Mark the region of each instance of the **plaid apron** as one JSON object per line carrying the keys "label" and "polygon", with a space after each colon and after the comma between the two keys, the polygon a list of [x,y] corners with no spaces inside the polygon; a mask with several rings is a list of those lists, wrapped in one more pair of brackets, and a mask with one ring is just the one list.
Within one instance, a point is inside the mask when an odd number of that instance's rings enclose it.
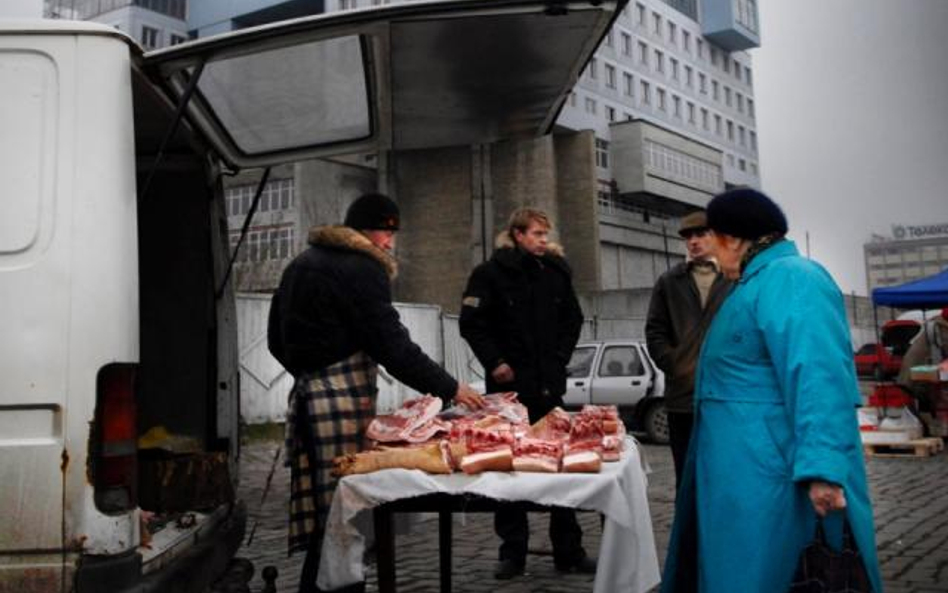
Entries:
{"label": "plaid apron", "polygon": [[318,371],[298,377],[289,397],[286,427],[286,464],[291,469],[291,481],[289,511],[289,554],[315,546],[314,553],[319,551],[337,480],[330,474],[334,457],[363,450],[365,430],[375,414],[377,366],[366,354],[360,352]]}

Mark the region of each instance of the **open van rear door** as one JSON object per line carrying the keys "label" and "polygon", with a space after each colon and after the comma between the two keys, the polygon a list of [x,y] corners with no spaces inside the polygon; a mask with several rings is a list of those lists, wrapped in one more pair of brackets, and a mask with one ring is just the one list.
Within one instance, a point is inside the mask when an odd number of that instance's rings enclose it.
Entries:
{"label": "open van rear door", "polygon": [[235,170],[336,154],[484,143],[507,138],[539,136],[548,133],[577,78],[626,0],[572,2],[531,0],[456,0],[432,3],[424,2],[319,15],[243,30],[144,54],[144,67],[178,103],[187,98],[186,121],[200,129],[225,162]]}

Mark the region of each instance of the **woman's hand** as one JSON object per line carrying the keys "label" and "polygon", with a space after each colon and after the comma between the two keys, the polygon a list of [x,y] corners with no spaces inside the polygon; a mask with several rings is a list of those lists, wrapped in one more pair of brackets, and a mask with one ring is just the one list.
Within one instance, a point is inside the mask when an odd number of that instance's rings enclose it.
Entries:
{"label": "woman's hand", "polygon": [[809,487],[809,497],[816,513],[821,517],[832,511],[841,510],[846,507],[846,498],[842,487],[834,484],[820,481],[812,481]]}

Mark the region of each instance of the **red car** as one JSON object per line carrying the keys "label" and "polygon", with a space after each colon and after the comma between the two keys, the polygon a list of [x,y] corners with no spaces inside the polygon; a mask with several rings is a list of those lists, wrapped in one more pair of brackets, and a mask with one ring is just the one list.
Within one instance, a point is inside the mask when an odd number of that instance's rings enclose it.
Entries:
{"label": "red car", "polygon": [[868,376],[880,380],[897,375],[901,369],[902,359],[912,340],[918,332],[921,326],[918,322],[910,320],[894,320],[885,323],[880,332],[881,343],[866,343],[854,355],[857,375]]}

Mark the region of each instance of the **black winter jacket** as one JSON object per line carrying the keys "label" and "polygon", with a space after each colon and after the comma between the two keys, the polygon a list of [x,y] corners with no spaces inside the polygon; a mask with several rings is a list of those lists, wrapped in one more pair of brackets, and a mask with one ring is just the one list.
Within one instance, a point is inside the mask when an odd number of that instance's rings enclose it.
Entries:
{"label": "black winter jacket", "polygon": [[711,287],[705,307],[701,307],[699,291],[692,277],[687,263],[680,263],[663,274],[656,283],[651,296],[645,331],[649,353],[658,366],[665,374],[665,408],[671,412],[688,413],[693,412],[693,397],[696,367],[701,345],[710,322],[730,290],[732,283],[719,273]]}
{"label": "black winter jacket", "polygon": [[349,227],[315,227],[310,233],[310,246],[293,260],[284,272],[278,289],[272,299],[268,328],[268,346],[275,358],[295,377],[323,368],[362,350],[400,381],[420,392],[451,399],[457,391],[458,383],[423,352],[411,339],[392,304],[390,278],[396,274],[396,262],[390,254],[372,244],[367,237]]}
{"label": "black winter jacket", "polygon": [[[508,240],[502,241],[490,260],[479,265],[471,274],[463,299],[460,320],[460,332],[486,370],[486,387],[488,392],[517,391],[522,402],[529,407],[546,407],[541,401],[558,400],[566,390],[566,367],[580,334],[583,316],[572,286],[570,269],[559,251],[537,258],[517,248]],[[515,371],[514,383],[497,384],[490,374],[503,361]]]}

